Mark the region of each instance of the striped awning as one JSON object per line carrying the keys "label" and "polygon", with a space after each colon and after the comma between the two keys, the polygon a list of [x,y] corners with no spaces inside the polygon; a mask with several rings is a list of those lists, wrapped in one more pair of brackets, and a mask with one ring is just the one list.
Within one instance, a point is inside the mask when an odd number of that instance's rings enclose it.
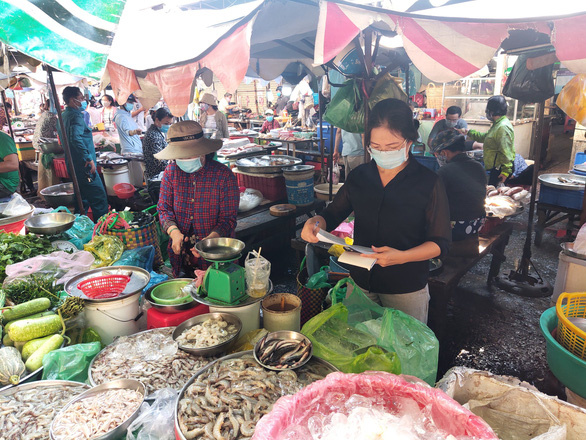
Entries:
{"label": "striped awning", "polygon": [[558,59],[567,67],[575,73],[586,73],[586,45],[576,43],[576,39],[586,27],[586,12],[568,17],[511,21],[507,20],[489,20],[439,17],[435,18],[421,18],[416,15],[394,13],[390,11],[362,6],[350,5],[344,2],[322,1],[320,7],[320,18],[317,31],[314,58],[315,64],[323,64],[331,60],[353,40],[360,32],[368,27],[394,31],[402,36],[404,48],[415,66],[427,77],[436,82],[449,82],[465,77],[479,70],[488,63],[502,43],[509,35],[509,30],[521,30],[532,29],[550,36]]}
{"label": "striped awning", "polygon": [[12,47],[57,69],[79,76],[99,79],[102,74],[126,0],[0,0],[0,40]]}

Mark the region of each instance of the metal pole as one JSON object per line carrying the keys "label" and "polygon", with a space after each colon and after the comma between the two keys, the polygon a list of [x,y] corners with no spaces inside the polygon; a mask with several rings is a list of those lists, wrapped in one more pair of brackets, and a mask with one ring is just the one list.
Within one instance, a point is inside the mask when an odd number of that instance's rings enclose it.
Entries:
{"label": "metal pole", "polygon": [[85,210],[83,204],[79,185],[73,163],[72,156],[67,137],[64,124],[60,105],[53,77],[53,68],[45,64],[45,68],[47,72],[51,90],[54,100],[60,128],[62,136],[60,140],[62,144],[67,160],[70,165],[69,169],[78,206],[79,211],[83,215],[85,214]]}
{"label": "metal pole", "polygon": [[6,97],[5,92],[3,89],[0,93],[1,93],[2,100],[6,118],[11,136],[15,141],[13,130],[11,124],[11,120],[10,116],[9,111],[6,104]]}
{"label": "metal pole", "polygon": [[330,143],[330,147],[328,160],[329,172],[328,171],[329,179],[329,198],[330,202],[332,200],[333,186],[333,157],[334,141],[333,130],[334,128],[331,124]]}
{"label": "metal pole", "polygon": [[[323,98],[322,94],[323,90],[318,93],[319,105],[319,128],[320,126],[319,134],[319,145],[321,156],[321,175],[324,176],[325,166],[325,154],[324,152],[325,148],[323,134],[323,119],[322,108]],[[330,136],[333,136],[333,128],[334,127],[330,126]]]}
{"label": "metal pole", "polygon": [[526,236],[521,263],[521,273],[524,275],[528,275],[531,256],[531,245],[532,237],[536,195],[537,187],[538,175],[541,163],[541,146],[544,115],[544,102],[536,103],[538,116],[536,124],[536,130],[533,138],[534,148],[534,169],[532,181],[531,195]]}

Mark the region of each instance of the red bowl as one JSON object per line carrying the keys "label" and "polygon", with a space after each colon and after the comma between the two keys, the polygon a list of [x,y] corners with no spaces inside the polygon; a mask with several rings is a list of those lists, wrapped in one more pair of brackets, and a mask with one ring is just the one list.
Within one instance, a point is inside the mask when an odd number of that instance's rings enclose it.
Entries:
{"label": "red bowl", "polygon": [[113,189],[116,195],[121,199],[127,199],[132,197],[135,191],[135,187],[132,185],[128,183],[119,183],[115,185],[114,184]]}

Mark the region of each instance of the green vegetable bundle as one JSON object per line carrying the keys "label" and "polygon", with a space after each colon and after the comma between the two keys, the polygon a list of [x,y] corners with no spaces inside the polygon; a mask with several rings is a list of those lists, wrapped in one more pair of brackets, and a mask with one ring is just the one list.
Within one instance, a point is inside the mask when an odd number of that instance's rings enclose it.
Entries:
{"label": "green vegetable bundle", "polygon": [[20,262],[39,255],[49,254],[54,251],[48,238],[37,236],[32,234],[22,235],[18,235],[11,233],[2,233],[0,236],[0,284],[6,277],[5,269],[8,265]]}
{"label": "green vegetable bundle", "polygon": [[9,283],[2,289],[6,296],[12,300],[14,304],[20,304],[38,298],[48,298],[51,302],[52,307],[57,307],[60,303],[59,291],[62,287],[57,287],[54,276],[45,274],[41,275],[37,275],[33,274],[13,281]]}

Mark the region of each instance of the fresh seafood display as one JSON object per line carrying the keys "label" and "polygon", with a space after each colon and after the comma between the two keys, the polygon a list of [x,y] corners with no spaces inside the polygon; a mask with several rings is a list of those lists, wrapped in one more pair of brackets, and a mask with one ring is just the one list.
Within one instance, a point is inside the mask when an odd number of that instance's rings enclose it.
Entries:
{"label": "fresh seafood display", "polygon": [[304,363],[310,355],[311,351],[311,344],[305,340],[283,339],[267,339],[268,334],[258,342],[256,349],[256,355],[261,364],[279,369],[283,369],[294,368]]}
{"label": "fresh seafood display", "polygon": [[135,390],[125,389],[112,389],[82,399],[73,403],[62,412],[56,416],[52,427],[54,440],[86,439],[91,439],[107,433],[125,422],[139,408],[143,401],[143,397],[141,393]]}
{"label": "fresh seafood display", "polygon": [[215,358],[196,356],[178,349],[178,344],[172,339],[173,327],[147,331],[133,335],[119,338],[99,353],[96,357],[90,369],[90,380],[97,385],[113,380],[125,378],[139,380],[146,386],[147,396],[160,389],[170,387],[179,391],[196,372]]}
{"label": "fresh seafood display", "polygon": [[203,348],[218,345],[228,340],[238,332],[237,326],[226,322],[223,318],[215,319],[211,318],[186,330],[176,339],[180,346],[188,348]]}
{"label": "fresh seafood display", "polygon": [[296,163],[294,159],[286,157],[272,156],[264,155],[266,156],[257,156],[249,158],[241,159],[237,163],[242,166],[253,167],[278,166],[283,166],[292,165]]}
{"label": "fresh seafood display", "polygon": [[20,390],[10,394],[0,396],[0,437],[4,440],[20,440],[45,439],[49,438],[50,425],[56,413],[77,395],[87,390],[89,388],[82,384],[77,385],[64,383],[57,385],[42,385],[32,388]]}
{"label": "fresh seafood display", "polygon": [[322,379],[334,370],[321,361],[312,360],[306,365],[295,371],[290,370],[278,372],[266,370],[248,353],[238,357],[231,356],[217,361],[199,374],[178,401],[178,424],[185,439],[224,440],[250,439],[254,433],[255,426],[262,416],[270,412],[274,403],[282,396],[293,394],[314,381]]}

